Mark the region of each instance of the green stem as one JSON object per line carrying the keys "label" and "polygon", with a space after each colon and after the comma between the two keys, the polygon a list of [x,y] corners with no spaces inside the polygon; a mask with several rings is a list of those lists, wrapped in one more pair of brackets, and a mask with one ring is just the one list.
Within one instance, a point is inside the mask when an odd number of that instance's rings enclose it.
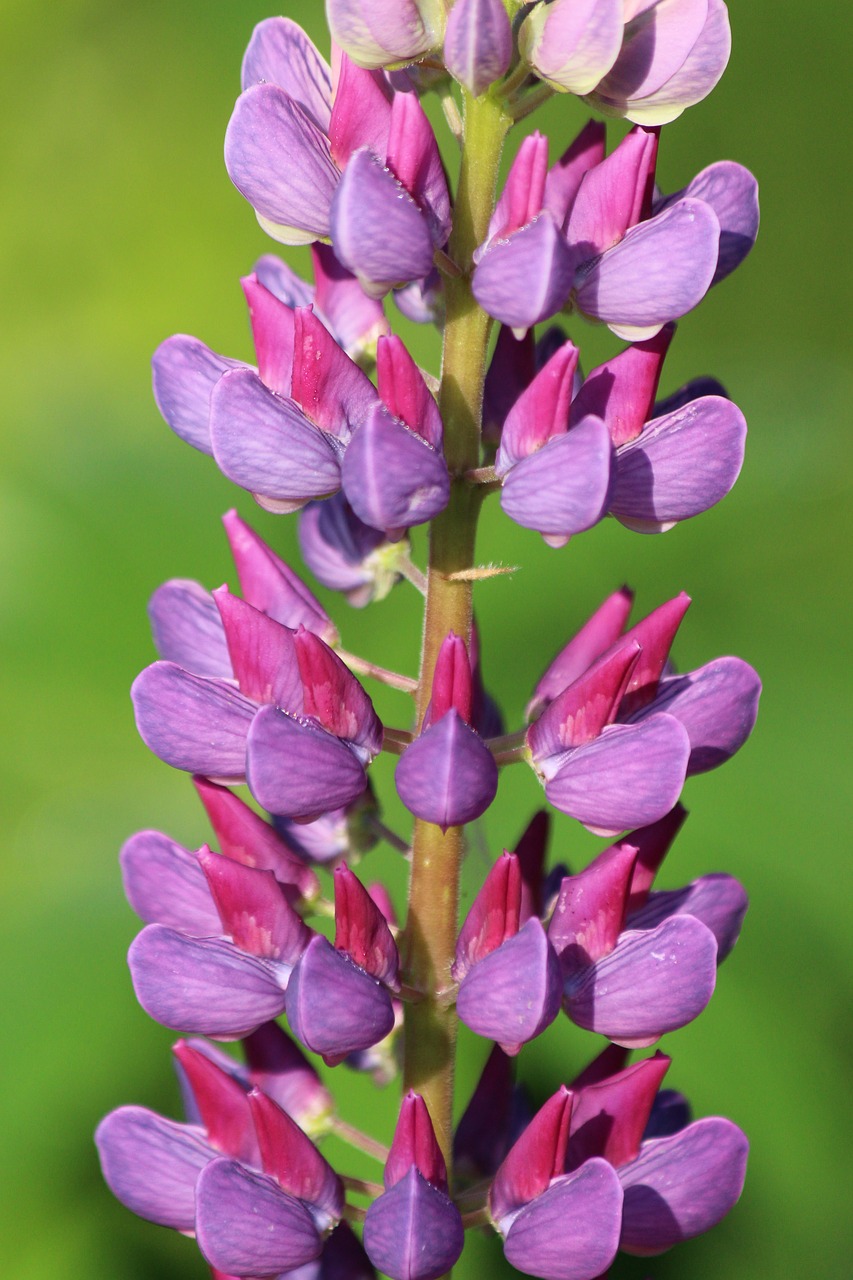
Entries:
{"label": "green stem", "polygon": [[[433,672],[439,648],[450,630],[470,641],[472,582],[449,576],[472,567],[480,499],[463,477],[479,463],[481,410],[490,319],[474,301],[470,283],[473,250],[485,239],[493,208],[501,150],[510,122],[501,103],[488,95],[475,99],[464,93],[464,141],[449,254],[462,274],[445,280],[446,316],[439,405],[445,429],[444,451],[453,480],[448,507],[431,525],[424,639],[419,679],[418,724],[422,722],[431,694]],[[404,982],[428,995],[421,1002],[406,1005],[404,1025],[404,1086],[423,1095],[449,1169],[451,1165],[452,1102],[456,1028],[456,1013],[438,994],[449,987],[457,930],[459,871],[463,848],[462,828],[445,831],[420,819],[415,823],[408,915],[404,938]]]}

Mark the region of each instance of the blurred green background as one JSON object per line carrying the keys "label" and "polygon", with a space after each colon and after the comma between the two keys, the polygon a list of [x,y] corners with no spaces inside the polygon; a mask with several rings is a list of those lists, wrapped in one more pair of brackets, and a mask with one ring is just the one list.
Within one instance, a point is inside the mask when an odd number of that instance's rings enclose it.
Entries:
{"label": "blurred green background", "polygon": [[[115,854],[122,840],[141,826],[159,827],[195,848],[209,833],[188,782],[152,758],[135,735],[126,689],[152,654],[144,607],[151,590],[168,576],[193,576],[214,587],[232,573],[218,517],[232,503],[295,560],[294,521],[266,516],[164,427],[149,393],[149,355],[160,340],[176,330],[197,334],[220,352],[252,358],[238,278],[270,244],[226,178],[221,140],[238,87],[239,60],[253,24],[271,11],[254,0],[66,0],[49,8],[5,0],[0,11],[3,99],[0,381],[5,405],[0,473],[2,660],[5,687],[2,960],[4,1016],[2,1237],[7,1270],[19,1280],[203,1276],[194,1245],[131,1217],[102,1186],[90,1134],[104,1111],[130,1101],[178,1114],[168,1050],[172,1038],[135,1005],[123,955],[138,926],[123,899]],[[736,157],[761,178],[764,226],[754,256],[682,323],[666,369],[664,391],[702,372],[722,377],[751,424],[746,466],[738,487],[718,509],[660,538],[640,538],[609,521],[558,554],[488,511],[480,555],[525,566],[519,574],[478,588],[487,681],[515,722],[537,673],[598,600],[625,580],[636,586],[641,613],[683,588],[695,597],[675,650],[682,670],[729,651],[746,656],[762,673],[766,690],[755,737],[728,768],[688,784],[689,819],[660,880],[666,886],[724,868],[742,878],[754,901],[741,939],[705,1015],[663,1045],[675,1058],[668,1082],[691,1095],[697,1114],[726,1113],[749,1131],[753,1156],[740,1207],[712,1234],[651,1262],[618,1264],[615,1275],[669,1277],[850,1276],[846,1105],[849,1093],[850,901],[845,877],[851,793],[849,643],[849,256],[842,238],[851,194],[847,161],[833,150],[837,126],[849,117],[848,74],[831,62],[851,42],[850,6],[834,0],[815,8],[733,0],[734,58],[716,94],[665,130],[660,169],[663,188],[673,191],[714,158]],[[413,672],[419,610],[407,586],[362,614],[334,604],[348,647]],[[541,796],[531,774],[512,769],[474,842],[465,876],[468,897],[487,860],[517,837]],[[560,1021],[522,1059],[523,1073],[541,1099],[593,1054],[592,1040]],[[388,1135],[392,1097],[338,1071],[343,1113]],[[560,100],[539,119],[557,154],[585,119],[578,103]],[[601,845],[559,818],[552,854],[582,862]],[[502,1274],[497,1242],[474,1241],[459,1275]],[[616,345],[607,333],[574,326],[587,367]],[[485,1049],[468,1038],[460,1069],[460,1099],[470,1090]],[[403,889],[402,865],[380,852],[365,867]],[[293,3],[287,10],[321,40],[319,3]],[[435,335],[416,334],[417,356],[436,369]],[[377,699],[392,721],[407,713],[401,694]],[[379,766],[380,792],[388,798],[388,767]]]}

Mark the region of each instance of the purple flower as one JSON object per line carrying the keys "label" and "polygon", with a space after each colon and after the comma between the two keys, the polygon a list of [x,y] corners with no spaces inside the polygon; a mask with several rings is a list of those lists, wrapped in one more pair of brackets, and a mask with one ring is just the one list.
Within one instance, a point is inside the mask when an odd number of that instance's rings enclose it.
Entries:
{"label": "purple flower", "polygon": [[548,931],[548,938],[558,954],[563,977],[563,1003],[570,1020],[624,1045],[648,1045],[665,1032],[687,1024],[703,1010],[714,991],[717,962],[717,943],[713,932],[700,920],[688,914],[665,915],[657,927],[645,928],[626,918],[628,897],[638,851],[626,840],[602,853],[584,872],[563,879]]}
{"label": "purple flower", "polygon": [[196,1186],[196,1236],[203,1256],[217,1270],[241,1277],[274,1274],[301,1266],[321,1256],[324,1235],[342,1218],[344,1195],[340,1179],[295,1122],[269,1098],[255,1090],[248,1097],[258,1141],[263,1174],[234,1159],[215,1159],[203,1169]]}
{"label": "purple flower", "polygon": [[624,36],[618,57],[588,97],[590,103],[608,115],[626,116],[629,120],[646,125],[661,125],[676,119],[685,109],[706,97],[719,80],[728,62],[731,44],[727,9],[722,0],[629,0],[624,6]]}
{"label": "purple flower", "polygon": [[506,851],[492,867],[467,916],[458,937],[452,975],[458,981],[457,1012],[460,1019],[478,1034],[497,1041],[506,1054],[517,1055],[522,1044],[538,1036],[556,1017],[560,1008],[562,984],[557,955],[539,919],[523,911],[522,872],[519,857]]}
{"label": "purple flower", "polygon": [[364,1246],[372,1262],[392,1280],[434,1280],[452,1267],[462,1252],[464,1233],[459,1211],[449,1198],[446,1168],[425,1103],[419,1095],[411,1091],[404,1098],[384,1174],[385,1191],[369,1206],[364,1227]]}
{"label": "purple flower", "polygon": [[410,811],[423,820],[437,824],[444,829],[472,821],[484,812],[495,797],[498,779],[497,766],[491,752],[471,724],[473,712],[473,678],[470,660],[463,641],[451,631],[443,642],[435,664],[431,698],[420,734],[405,750],[396,768],[395,781],[400,798]]}
{"label": "purple flower", "polygon": [[171,661],[152,664],[136,679],[132,692],[140,734],[153,751],[172,766],[219,780],[247,781],[256,799],[271,812],[309,819],[355,800],[366,788],[365,767],[381,747],[382,729],[368,696],[348,669],[324,642],[301,626],[295,633],[223,589],[214,593],[225,630],[236,686],[226,679],[197,677]]}
{"label": "purple flower", "polygon": [[342,54],[334,87],[329,69],[299,28],[285,19],[268,19],[255,29],[243,68],[243,89],[226,132],[225,160],[231,179],[254,208],[265,231],[284,243],[295,244],[331,237],[337,258],[356,276],[371,295],[380,296],[396,284],[424,277],[431,269],[434,249],[444,244],[450,231],[450,199],[437,145],[427,118],[413,93],[396,93],[381,72],[363,70]]}
{"label": "purple flower", "polygon": [[653,339],[630,346],[588,375],[571,405],[569,433],[594,413],[605,422],[615,451],[612,487],[607,510],[625,525],[641,532],[660,532],[711,507],[729,492],[738,476],[743,460],[746,426],[741,410],[722,394],[705,394],[703,381],[687,385],[671,402],[654,403],[662,365],[674,331],[672,326],[666,326]]}
{"label": "purple flower", "polygon": [[547,140],[537,133],[525,139],[514,162],[484,242],[474,254],[478,262],[472,283],[476,298],[489,313],[510,327],[523,330],[566,307],[606,323],[616,334],[633,341],[653,337],[663,325],[693,309],[718,275],[722,223],[716,209],[727,209],[726,220],[741,221],[740,205],[752,206],[755,196],[745,189],[740,168],[720,171],[713,193],[683,195],[653,211],[652,194],[657,146],[657,133],[636,127],[605,160],[603,126],[590,122],[556,165],[547,170]]}
{"label": "purple flower", "polygon": [[582,1162],[603,1157],[614,1167],[624,1194],[619,1248],[642,1257],[656,1254],[715,1226],[735,1204],[743,1186],[748,1144],[743,1132],[726,1118],[710,1117],[688,1124],[684,1105],[677,1107],[685,1126],[670,1128],[666,1136],[651,1136],[659,1124],[654,1109],[660,1083],[671,1061],[661,1053],[614,1073],[594,1062],[587,1081],[576,1081],[566,1168],[584,1167]]}
{"label": "purple flower", "polygon": [[[201,916],[202,888],[198,884],[145,927],[129,949],[129,964],[137,998],[150,1015],[165,1026],[224,1039],[240,1038],[279,1015],[285,1009],[285,991],[293,968],[313,934],[295,912],[271,871],[253,869],[202,847],[196,857],[209,889],[210,903],[221,921],[217,928]],[[133,906],[140,901],[140,871],[125,858],[125,873]],[[151,894],[142,904],[149,919],[152,905]]]}
{"label": "purple flower", "polygon": [[576,419],[569,431],[569,412],[579,353],[571,342],[563,343],[534,377],[505,416],[494,468],[502,482],[501,505],[506,514],[522,526],[535,529],[551,544],[564,544],[570,536],[594,526],[607,511],[611,483],[612,443],[604,420],[593,414]]}
{"label": "purple flower", "polygon": [[543,1106],[516,1141],[496,1173],[489,1195],[489,1209],[494,1224],[504,1238],[504,1248],[508,1261],[521,1272],[548,1280],[594,1280],[607,1270],[618,1248],[623,1194],[618,1176],[606,1160],[593,1157],[568,1174],[564,1171],[573,1097],[564,1086]]}
{"label": "purple flower", "polygon": [[[366,296],[354,276],[339,263],[329,247],[315,244],[311,249],[316,283],[313,290],[276,256],[267,254],[256,262],[253,273],[240,281],[248,304],[261,381],[282,396],[290,395],[294,310],[313,306],[314,313],[345,352],[354,359],[374,351],[378,336],[389,331],[379,302]],[[214,386],[223,373],[231,369],[252,370],[252,365],[217,354],[196,338],[179,334],[166,339],[157,349],[152,360],[154,395],[163,417],[179,437],[201,451],[213,454],[210,432],[210,398]]]}
{"label": "purple flower", "polygon": [[[657,821],[676,803],[685,776],[718,766],[736,752],[749,735],[755,722],[760,683],[754,670],[738,658],[721,658],[683,676],[666,673],[667,653],[689,602],[684,594],[660,607],[620,638],[622,608],[607,609],[603,624],[593,632],[603,644],[611,633],[611,644],[598,659],[581,672],[566,650],[554,660],[537,687],[535,701],[541,705],[543,690],[550,689],[547,707],[528,730],[527,741],[531,759],[553,804],[604,835]],[[570,680],[557,694],[555,684]]]}
{"label": "purple flower", "polygon": [[99,1125],[95,1137],[104,1178],[115,1196],[138,1216],[188,1234],[193,1233],[195,1218],[195,1185],[199,1172],[212,1160],[223,1154],[259,1166],[260,1156],[248,1101],[248,1082],[239,1079],[205,1048],[179,1040],[174,1050],[191,1116],[190,1124],[172,1121],[139,1106],[125,1106],[109,1114]]}
{"label": "purple flower", "polygon": [[450,492],[450,480],[443,454],[443,426],[438,410],[419,370],[398,337],[382,337],[377,348],[378,389],[383,405],[375,405],[349,441],[342,464],[342,486],[355,514],[368,526],[384,530],[390,539],[399,538],[405,529],[431,520],[446,507]]}
{"label": "purple flower", "polygon": [[397,950],[386,919],[378,905],[346,865],[335,870],[335,908],[336,930],[334,948],[323,937],[315,936],[296,965],[288,985],[286,1008],[291,1028],[303,1045],[321,1054],[330,1066],[342,1061],[349,1055],[371,1048],[387,1037],[396,1023],[392,995],[399,990]]}

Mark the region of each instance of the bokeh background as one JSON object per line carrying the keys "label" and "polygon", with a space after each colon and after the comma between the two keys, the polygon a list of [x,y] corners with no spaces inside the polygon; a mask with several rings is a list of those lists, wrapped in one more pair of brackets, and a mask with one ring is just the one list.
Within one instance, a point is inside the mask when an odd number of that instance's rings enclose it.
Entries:
{"label": "bokeh background", "polygon": [[[3,90],[0,384],[4,403],[0,481],[3,706],[3,947],[2,1236],[7,1270],[19,1280],[203,1276],[193,1244],[132,1218],[102,1186],[90,1134],[102,1112],[130,1100],[178,1114],[168,1048],[173,1038],[136,1007],[123,956],[138,925],[122,897],[115,852],[131,831],[153,825],[195,847],[209,834],[189,782],[153,759],[135,736],[126,689],[152,654],[144,607],[153,587],[169,576],[195,577],[214,587],[232,573],[218,516],[233,503],[287,556],[295,557],[294,522],[266,516],[164,427],[149,393],[149,354],[165,335],[183,330],[236,357],[252,354],[238,279],[270,245],[225,174],[220,151],[251,26],[271,11],[257,0],[66,0],[47,9],[21,0],[2,0],[0,27]],[[690,1094],[698,1114],[726,1113],[752,1138],[748,1185],[738,1209],[711,1235],[648,1263],[621,1262],[613,1275],[710,1278],[849,1276],[849,1015],[850,605],[849,253],[844,249],[850,185],[842,128],[851,106],[840,55],[851,39],[850,7],[839,0],[783,12],[770,0],[732,0],[735,55],[718,91],[664,132],[661,185],[672,191],[714,158],[738,158],[761,177],[764,225],[754,256],[682,323],[667,365],[665,391],[702,372],[719,375],[746,412],[751,432],[744,475],[720,508],[660,538],[639,538],[609,521],[557,554],[490,511],[482,526],[482,556],[524,565],[519,574],[477,588],[488,682],[514,721],[541,667],[605,593],[628,580],[643,613],[683,587],[695,597],[675,650],[682,669],[727,652],[740,653],[760,669],[766,688],[756,735],[727,768],[689,783],[685,798],[692,814],[661,878],[665,886],[723,868],[740,876],[754,900],[742,938],[706,1014],[663,1044],[675,1058],[668,1082]],[[334,603],[348,648],[414,671],[419,601],[406,585],[367,613]],[[540,799],[532,774],[510,770],[495,808],[472,839],[466,895],[503,844],[512,844]],[[593,1054],[593,1043],[561,1020],[522,1059],[523,1073],[541,1100]],[[387,1136],[393,1101],[340,1069],[343,1114]],[[585,119],[578,103],[559,100],[540,118],[557,154]],[[600,845],[560,818],[552,853],[581,865]],[[494,1242],[474,1241],[460,1276],[509,1273]],[[587,367],[615,346],[608,333],[574,325]],[[485,1047],[467,1040],[460,1068],[460,1100],[471,1090]],[[366,869],[405,887],[400,860],[378,852]],[[319,38],[323,7],[312,0],[287,9]],[[418,358],[436,368],[436,336],[414,334]],[[406,714],[401,694],[378,698],[391,720]]]}

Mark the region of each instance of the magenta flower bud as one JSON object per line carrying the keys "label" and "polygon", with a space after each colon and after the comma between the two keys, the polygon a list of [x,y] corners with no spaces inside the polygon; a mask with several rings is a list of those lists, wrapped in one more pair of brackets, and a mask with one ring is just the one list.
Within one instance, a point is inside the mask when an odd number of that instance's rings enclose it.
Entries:
{"label": "magenta flower bud", "polygon": [[459,1211],[448,1197],[446,1168],[425,1103],[420,1096],[410,1091],[403,1101],[384,1175],[386,1191],[369,1206],[364,1227],[364,1246],[372,1262],[392,1280],[433,1280],[452,1267],[462,1252],[464,1233]]}
{"label": "magenta flower bud", "polygon": [[399,960],[398,952],[385,915],[358,879],[344,864],[336,869],[334,875],[336,932],[335,937],[335,949],[346,953],[364,970],[394,991],[399,990],[398,968]]}
{"label": "magenta flower bud", "polygon": [[687,811],[678,803],[673,809],[656,823],[629,833],[622,842],[638,850],[631,877],[626,910],[629,914],[642,908],[646,903],[651,885],[665,857],[687,817]]}
{"label": "magenta flower bud", "polygon": [[339,639],[337,629],[320,603],[305,584],[239,516],[234,509],[222,516],[244,598],[250,604],[276,621],[294,630],[301,624],[328,643],[334,645]]}
{"label": "magenta flower bud", "polygon": [[310,503],[300,514],[298,536],[303,559],[321,583],[330,589],[344,592],[351,606],[361,608],[375,600],[382,600],[400,579],[396,566],[400,556],[408,554],[409,545],[405,538],[391,543],[382,531],[365,524],[355,513],[342,493],[322,502]]}
{"label": "magenta flower bud", "polygon": [[501,0],[457,0],[448,17],[444,43],[444,62],[448,71],[476,97],[504,75],[509,67],[512,55],[512,33],[509,18]]}
{"label": "magenta flower bud", "polygon": [[470,724],[472,709],[472,675],[470,662],[463,640],[451,632],[444,640],[436,662],[433,683],[433,694],[421,734],[406,749],[397,765],[395,781],[400,798],[414,815],[444,828],[470,822],[484,813],[496,795],[498,777],[497,766],[491,752]]}
{"label": "magenta flower bud", "polygon": [[573,1105],[573,1094],[562,1086],[536,1114],[514,1144],[495,1176],[489,1194],[489,1207],[493,1218],[498,1222],[547,1190],[553,1178],[560,1176],[564,1171],[570,1131],[570,1122]]}
{"label": "magenta flower bud", "polygon": [[399,337],[393,335],[381,338],[377,346],[377,382],[380,398],[393,416],[419,435],[435,449],[440,450],[443,443],[443,426],[437,405],[420,371]]}
{"label": "magenta flower bud", "polygon": [[355,63],[368,69],[415,61],[440,44],[444,18],[444,8],[439,0],[326,0],[326,14],[333,41],[343,49]]}
{"label": "magenta flower bud", "polygon": [[220,852],[228,858],[250,867],[272,872],[290,901],[301,899],[312,901],[319,895],[319,881],[316,875],[288,845],[275,829],[231,791],[200,777],[194,777],[193,782],[215,832]]}
{"label": "magenta flower bud", "polygon": [[403,1099],[383,1177],[386,1189],[390,1189],[404,1177],[410,1168],[414,1166],[424,1179],[446,1195],[448,1191],[448,1181],[445,1161],[435,1135],[427,1107],[422,1097],[410,1090]]}
{"label": "magenta flower bud", "polygon": [[556,90],[583,95],[591,92],[616,61],[623,39],[623,0],[553,0],[550,4],[537,4],[531,7],[520,27],[518,37],[520,54],[540,78]]}
{"label": "magenta flower bud", "polygon": [[532,916],[542,916],[544,909],[544,868],[551,821],[550,813],[546,810],[539,810],[533,816],[516,844],[515,851],[521,875],[521,895],[519,919],[522,924]]}
{"label": "magenta flower bud", "polygon": [[301,627],[295,637],[295,650],[303,686],[304,714],[315,719],[324,729],[349,743],[356,755],[368,763],[381,749],[383,729],[370,699],[356,678],[332,649],[312,633]]}
{"label": "magenta flower bud", "polygon": [[676,119],[686,108],[702,100],[715,86],[726,67],[730,53],[731,39],[726,5],[720,0],[632,0],[624,6],[625,29],[621,50],[612,66],[590,95],[590,102],[607,114],[625,116],[630,120],[647,125],[661,125]]}

